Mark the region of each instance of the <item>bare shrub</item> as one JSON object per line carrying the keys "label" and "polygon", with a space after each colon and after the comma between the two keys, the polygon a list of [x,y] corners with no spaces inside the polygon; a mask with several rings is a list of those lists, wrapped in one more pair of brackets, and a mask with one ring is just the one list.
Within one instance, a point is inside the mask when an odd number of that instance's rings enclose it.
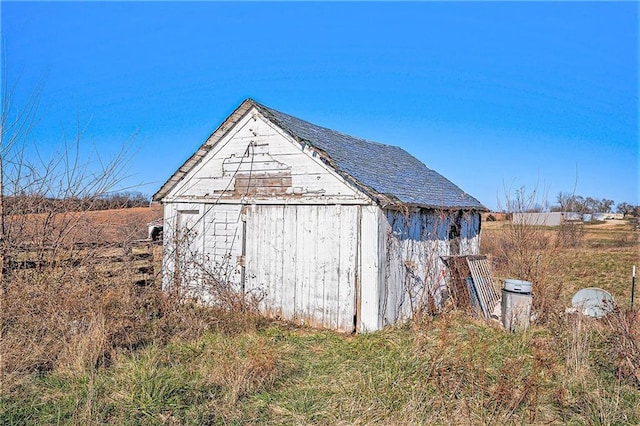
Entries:
{"label": "bare shrub", "polygon": [[[533,304],[538,320],[544,322],[552,317],[563,309],[560,302],[562,283],[556,279],[559,266],[559,250],[557,230],[551,230],[537,223],[529,221],[523,221],[516,224],[512,221],[501,229],[501,232],[492,243],[494,267],[501,275],[511,278],[526,280],[533,283],[532,290],[534,294]],[[521,187],[514,195],[506,193],[506,207],[510,213],[517,212],[526,212],[535,210],[535,206],[543,204],[538,200],[537,190],[529,194]]]}
{"label": "bare shrub", "polygon": [[124,148],[107,160],[96,151],[93,161],[86,160],[81,148],[81,128],[72,142],[65,142],[48,159],[30,147],[29,133],[34,122],[37,97],[32,98],[23,110],[13,111],[5,88],[1,117],[0,166],[0,336],[0,374],[4,383],[8,375],[55,370],[77,375],[107,360],[110,348],[121,346],[134,347],[153,338],[152,321],[161,311],[163,297],[158,289],[134,287],[133,274],[121,253],[128,240],[120,240],[121,246],[110,247],[105,242],[102,226],[96,226],[89,213],[125,178],[129,155]]}
{"label": "bare shrub", "polygon": [[37,88],[22,109],[12,103],[13,86],[9,87],[5,79],[0,126],[0,355],[0,379],[5,385],[7,376],[37,371],[59,370],[71,374],[79,374],[106,361],[111,348],[121,346],[134,347],[154,338],[153,319],[161,315],[165,298],[158,289],[135,286],[132,271],[121,253],[128,240],[120,240],[121,246],[111,247],[106,244],[102,226],[97,226],[89,215],[125,178],[128,165],[128,152],[124,148],[108,159],[94,151],[92,162],[84,155],[81,126],[72,141],[67,140],[48,157],[41,154],[30,140],[30,133],[36,121],[38,94]]}
{"label": "bare shrub", "polygon": [[579,246],[583,239],[585,234],[584,226],[582,222],[575,222],[563,221],[560,225],[557,232],[556,237],[556,244],[560,247],[575,247]]}
{"label": "bare shrub", "polygon": [[611,354],[616,361],[618,372],[620,375],[631,379],[635,381],[636,386],[640,387],[640,313],[636,310],[627,310],[615,309],[613,312],[605,316],[604,320],[610,334]]}
{"label": "bare shrub", "polygon": [[[265,295],[260,290],[245,291],[242,284],[241,280],[235,279],[230,267],[230,253],[220,259],[213,259],[200,253],[201,247],[194,247],[194,242],[197,238],[197,232],[193,229],[182,229],[175,233],[170,233],[165,237],[164,246],[163,286],[174,300],[208,309],[220,320],[227,324],[222,328],[231,328],[229,331],[255,328],[260,318],[259,306]],[[231,325],[237,323],[237,328]]]}
{"label": "bare shrub", "polygon": [[[131,250],[130,242],[126,240],[117,245],[101,244],[92,240],[82,241],[84,233],[68,234],[69,238],[51,247],[37,246],[33,249],[12,249],[13,259],[4,275],[5,285],[0,313],[0,348],[2,372],[5,378],[35,371],[57,371],[64,374],[81,375],[112,362],[112,351],[122,348],[132,350],[153,342],[164,344],[177,337],[196,338],[208,330],[234,334],[257,328],[261,320],[255,315],[257,302],[229,292],[219,305],[207,307],[181,294],[162,291],[159,285],[136,285],[135,267],[126,253]],[[74,226],[91,228],[91,220],[73,224],[71,218],[88,219],[84,216],[64,214],[64,222],[53,216],[48,229],[55,232],[59,223],[69,223]],[[217,295],[225,294],[221,288]]]}

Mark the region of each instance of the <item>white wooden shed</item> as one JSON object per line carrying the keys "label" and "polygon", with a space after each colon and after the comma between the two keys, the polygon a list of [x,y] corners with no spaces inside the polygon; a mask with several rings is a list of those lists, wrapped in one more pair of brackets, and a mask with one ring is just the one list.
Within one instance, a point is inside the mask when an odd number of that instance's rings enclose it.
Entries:
{"label": "white wooden shed", "polygon": [[[400,148],[360,139],[309,123],[246,99],[172,176],[153,197],[164,204],[164,245],[163,285],[167,288],[175,286],[177,264],[189,256],[189,274],[182,274],[181,283],[206,300],[208,277],[245,293],[261,292],[260,309],[267,315],[305,324],[344,331],[372,331],[408,318],[417,310],[438,308],[447,296],[445,268],[440,256],[479,253],[480,212],[487,210],[480,202]],[[177,247],[176,240],[189,235],[188,249]]]}

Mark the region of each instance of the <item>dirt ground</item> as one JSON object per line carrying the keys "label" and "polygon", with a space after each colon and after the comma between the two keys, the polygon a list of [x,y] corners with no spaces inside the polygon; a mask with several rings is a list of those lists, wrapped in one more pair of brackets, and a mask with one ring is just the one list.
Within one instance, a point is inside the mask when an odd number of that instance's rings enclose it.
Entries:
{"label": "dirt ground", "polygon": [[148,223],[162,218],[162,205],[147,207],[60,213],[53,215],[47,213],[27,215],[16,215],[7,218],[8,235],[28,245],[51,244],[55,245],[63,242],[82,243],[121,243],[144,239],[148,238]]}
{"label": "dirt ground", "polygon": [[124,238],[129,239],[145,239],[148,235],[147,223],[157,220],[162,218],[163,210],[160,204],[149,207],[141,207],[122,209],[117,209],[94,211],[86,213],[86,220],[100,228],[102,237],[111,242],[116,242],[120,241]]}
{"label": "dirt ground", "polygon": [[592,226],[595,228],[615,228],[620,226],[624,226],[628,223],[626,220],[618,219],[610,219],[612,220],[607,220],[602,222],[590,224],[590,226]]}

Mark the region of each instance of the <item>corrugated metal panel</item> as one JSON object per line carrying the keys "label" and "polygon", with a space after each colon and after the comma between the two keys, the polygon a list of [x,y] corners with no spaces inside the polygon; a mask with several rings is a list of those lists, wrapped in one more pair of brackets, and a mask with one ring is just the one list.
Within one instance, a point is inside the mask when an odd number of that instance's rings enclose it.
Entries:
{"label": "corrugated metal panel", "polygon": [[468,256],[467,261],[473,282],[483,314],[486,319],[490,318],[492,312],[498,301],[499,297],[495,287],[487,258],[484,256]]}
{"label": "corrugated metal panel", "polygon": [[457,308],[468,309],[488,320],[499,299],[499,295],[495,287],[488,260],[485,256],[477,255],[464,255],[460,256],[445,256],[443,258],[449,270],[449,287]]}

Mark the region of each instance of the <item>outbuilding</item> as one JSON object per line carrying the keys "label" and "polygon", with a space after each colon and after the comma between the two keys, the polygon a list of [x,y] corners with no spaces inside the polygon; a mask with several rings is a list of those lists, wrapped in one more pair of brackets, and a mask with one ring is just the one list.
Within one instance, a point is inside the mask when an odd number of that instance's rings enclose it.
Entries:
{"label": "outbuilding", "polygon": [[478,254],[481,228],[480,212],[488,211],[479,201],[399,147],[368,141],[315,125],[246,99],[172,176],[152,198],[164,204],[164,230],[163,286],[168,289],[179,286],[206,301],[212,297],[211,283],[245,294],[258,295],[260,310],[266,315],[334,330],[368,332],[407,319],[419,311],[440,309],[447,296],[446,270],[440,256]]}

